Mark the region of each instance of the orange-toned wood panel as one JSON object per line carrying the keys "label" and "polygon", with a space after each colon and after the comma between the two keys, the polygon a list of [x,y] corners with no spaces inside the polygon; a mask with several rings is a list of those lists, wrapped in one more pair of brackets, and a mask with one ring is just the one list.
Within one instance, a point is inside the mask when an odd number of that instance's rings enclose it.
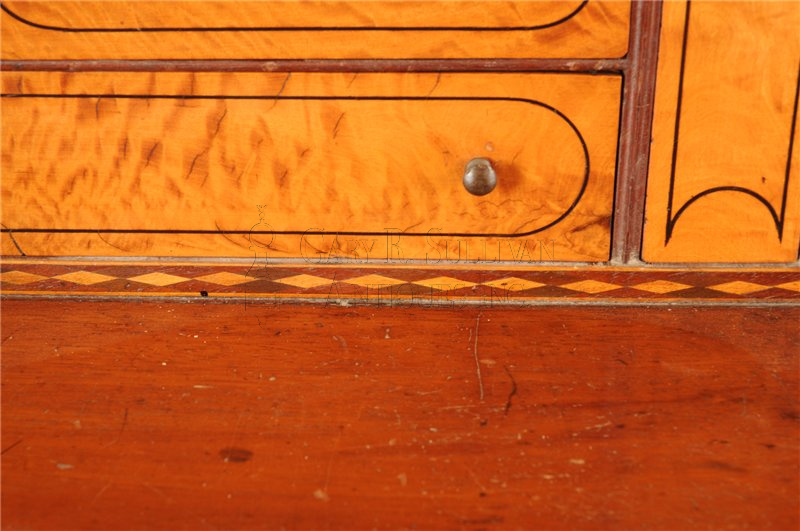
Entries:
{"label": "orange-toned wood panel", "polygon": [[14,235],[4,232],[0,234],[0,253],[4,256],[21,256],[20,250],[15,243],[13,236]]}
{"label": "orange-toned wood panel", "polygon": [[800,241],[800,157],[798,153],[798,92],[800,88],[800,39],[797,32],[800,22],[800,2],[717,2],[696,0],[689,2],[668,2],[664,4],[650,169],[648,184],[643,259],[655,262],[789,262],[797,260]]}
{"label": "orange-toned wood panel", "polygon": [[[491,74],[253,74],[231,75],[209,74],[3,74],[3,220],[27,254],[252,256],[250,230],[279,232],[275,239],[265,236],[258,240],[278,256],[295,258],[329,250],[336,234],[349,233],[383,245],[387,232],[403,234],[401,258],[423,259],[446,240],[469,238],[472,246],[496,248],[504,239],[550,241],[547,259],[604,261],[608,258],[620,82],[617,76]],[[465,164],[474,157],[490,157],[498,174],[498,188],[482,198],[469,194],[461,183]],[[210,236],[202,248],[185,246],[184,235],[197,241],[197,230]],[[49,242],[32,230],[50,233],[81,231]],[[152,232],[175,233],[166,245],[156,244]],[[96,236],[107,241],[99,250],[90,244]],[[233,240],[219,247],[221,231]]]}
{"label": "orange-toned wood panel", "polygon": [[295,529],[721,529],[797,529],[799,512],[798,477],[798,309],[578,308],[452,310],[201,304],[3,301],[2,521],[7,529]]}
{"label": "orange-toned wood panel", "polygon": [[2,59],[181,59],[358,58],[546,57],[585,58],[622,57],[627,49],[630,2],[598,0],[526,1],[343,1],[300,2],[294,1],[207,1],[189,2],[172,0],[167,2],[27,1],[4,2],[0,22],[3,34]]}

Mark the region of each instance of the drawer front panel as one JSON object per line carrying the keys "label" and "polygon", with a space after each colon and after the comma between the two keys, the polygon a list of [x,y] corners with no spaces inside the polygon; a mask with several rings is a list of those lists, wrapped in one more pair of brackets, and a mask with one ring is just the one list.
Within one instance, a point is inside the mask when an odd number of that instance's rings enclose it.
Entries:
{"label": "drawer front panel", "polygon": [[[518,75],[366,75],[351,83],[353,75],[327,74],[238,76],[242,87],[263,85],[266,90],[234,88],[213,91],[214,74],[187,90],[175,89],[194,76],[170,75],[132,76],[130,85],[118,76],[95,75],[53,92],[56,76],[8,74],[4,80],[7,89],[22,80],[23,92],[6,92],[3,102],[3,222],[19,238],[47,233],[76,239],[83,233],[86,246],[97,237],[126,240],[118,247],[135,254],[250,254],[249,236],[254,224],[259,240],[281,256],[297,257],[331,250],[334,234],[380,241],[379,250],[388,233],[402,233],[404,257],[423,259],[441,240],[469,240],[476,243],[551,239],[559,250],[551,259],[606,260],[607,256],[619,91],[618,77]],[[490,158],[498,176],[498,187],[487,196],[472,196],[461,183],[466,162],[477,157]],[[202,249],[174,249],[145,246],[157,234],[207,240]],[[31,241],[30,252],[64,254],[67,250]],[[209,243],[221,234],[236,243],[238,250]],[[156,81],[152,90],[121,92],[149,79]],[[100,250],[86,247],[77,254],[97,254]]]}
{"label": "drawer front panel", "polygon": [[144,1],[132,3],[97,1],[37,1],[4,1],[0,18],[4,38],[2,54],[4,59],[172,59],[365,58],[519,57],[620,57],[626,53],[630,5],[626,2],[599,0],[525,1],[352,1],[289,2],[283,1],[240,2],[236,1]]}

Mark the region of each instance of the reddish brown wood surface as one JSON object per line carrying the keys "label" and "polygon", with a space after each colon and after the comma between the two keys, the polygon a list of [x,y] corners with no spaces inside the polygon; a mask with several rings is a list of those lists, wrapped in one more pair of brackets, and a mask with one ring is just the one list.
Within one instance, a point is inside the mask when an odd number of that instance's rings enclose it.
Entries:
{"label": "reddish brown wood surface", "polygon": [[7,300],[3,302],[2,505],[4,529],[111,528],[509,528],[796,528],[798,524],[798,308],[637,308],[445,309],[211,304],[102,303]]}
{"label": "reddish brown wood surface", "polygon": [[636,2],[632,4],[631,36],[622,106],[614,220],[612,241],[613,245],[611,261],[622,263],[634,263],[639,261],[644,217],[645,194],[649,156],[653,106],[659,42],[658,38],[661,21],[661,2]]}
{"label": "reddish brown wood surface", "polygon": [[[617,73],[622,72],[628,62],[627,56],[616,59],[567,59],[528,58],[518,59],[501,58],[483,59],[404,59],[397,60],[355,59],[350,60],[328,59],[277,60],[69,60],[0,60],[0,71],[7,71],[122,72],[159,71],[176,72],[395,72],[475,72],[479,71],[524,72],[602,72]],[[634,2],[634,9],[640,9],[638,3]]]}

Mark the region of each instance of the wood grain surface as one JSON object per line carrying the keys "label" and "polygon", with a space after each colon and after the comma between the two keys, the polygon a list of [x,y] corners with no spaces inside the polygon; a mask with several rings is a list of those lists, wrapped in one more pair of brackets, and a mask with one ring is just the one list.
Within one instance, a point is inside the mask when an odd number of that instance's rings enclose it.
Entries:
{"label": "wood grain surface", "polygon": [[[556,74],[271,74],[95,73],[73,74],[3,72],[3,223],[27,255],[253,256],[250,230],[280,233],[260,237],[273,256],[299,258],[310,253],[328,253],[337,244],[336,235],[361,236],[368,240],[402,239],[397,258],[422,259],[433,253],[455,252],[456,241],[470,239],[469,245],[497,249],[503,239],[531,240],[530,252],[539,255],[538,246],[553,248],[544,259],[600,261],[608,260],[621,77]],[[470,195],[460,183],[465,164],[474,157],[490,157],[498,174],[498,188],[484,198]]]}
{"label": "wood grain surface", "polygon": [[5,300],[3,304],[2,407],[2,505],[4,529],[463,528],[467,529],[724,528],[791,529],[798,527],[798,354],[798,309],[578,308],[453,310],[197,304],[132,304]]}
{"label": "wood grain surface", "polygon": [[800,241],[800,152],[797,148],[798,96],[800,89],[800,39],[796,33],[800,23],[800,2],[715,2],[698,0],[664,3],[647,205],[643,257],[650,262],[788,262],[797,260]]}
{"label": "wood grain surface", "polygon": [[661,2],[634,1],[632,7],[630,50],[626,58],[624,92],[620,122],[620,132],[618,165],[615,195],[615,208],[612,241],[613,246],[611,261],[615,263],[640,263],[648,166],[650,151],[655,86],[659,48],[659,32],[661,24]]}
{"label": "wood grain surface", "polygon": [[628,63],[628,56],[620,58],[606,59],[511,58],[457,59],[343,59],[245,60],[177,60],[173,59],[153,60],[0,60],[0,70],[17,71],[98,72],[266,72],[482,72],[559,72],[622,73]]}
{"label": "wood grain surface", "polygon": [[4,1],[0,21],[3,37],[2,59],[227,59],[410,58],[523,57],[562,58],[614,58],[626,55],[630,2],[598,0],[528,1],[471,1],[449,0],[436,2],[422,1],[305,2],[285,1],[170,1],[164,2],[138,1],[134,3],[86,1]]}
{"label": "wood grain surface", "polygon": [[4,257],[0,264],[0,297],[78,297],[100,299],[138,300],[160,298],[176,300],[203,299],[278,301],[316,301],[325,304],[370,304],[386,306],[434,305],[441,306],[576,304],[625,304],[800,305],[800,268],[783,267],[680,269],[675,268],[594,266],[584,267],[543,265],[535,263],[458,262],[446,261],[408,264],[375,260],[370,263],[350,255],[322,256],[315,260],[287,261],[265,261],[261,253],[248,260],[234,262],[230,260],[146,260],[138,261],[102,260],[92,257],[84,260],[40,259]]}

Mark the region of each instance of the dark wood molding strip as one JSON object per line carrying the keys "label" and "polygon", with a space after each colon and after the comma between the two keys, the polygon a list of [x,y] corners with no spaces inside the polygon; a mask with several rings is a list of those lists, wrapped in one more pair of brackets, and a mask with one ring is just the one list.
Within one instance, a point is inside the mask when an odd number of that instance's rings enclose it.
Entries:
{"label": "dark wood molding strip", "polygon": [[625,71],[625,78],[620,130],[620,140],[614,213],[613,241],[611,263],[635,264],[640,262],[646,188],[655,87],[662,5],[661,1],[648,1],[636,0],[632,7],[631,31],[629,53]]}
{"label": "dark wood molding strip", "polygon": [[484,72],[571,72],[594,73],[620,73],[625,70],[628,62],[626,58],[614,59],[377,59],[343,60],[314,59],[302,60],[63,60],[0,60],[0,70],[5,71],[103,72],[280,72]]}

